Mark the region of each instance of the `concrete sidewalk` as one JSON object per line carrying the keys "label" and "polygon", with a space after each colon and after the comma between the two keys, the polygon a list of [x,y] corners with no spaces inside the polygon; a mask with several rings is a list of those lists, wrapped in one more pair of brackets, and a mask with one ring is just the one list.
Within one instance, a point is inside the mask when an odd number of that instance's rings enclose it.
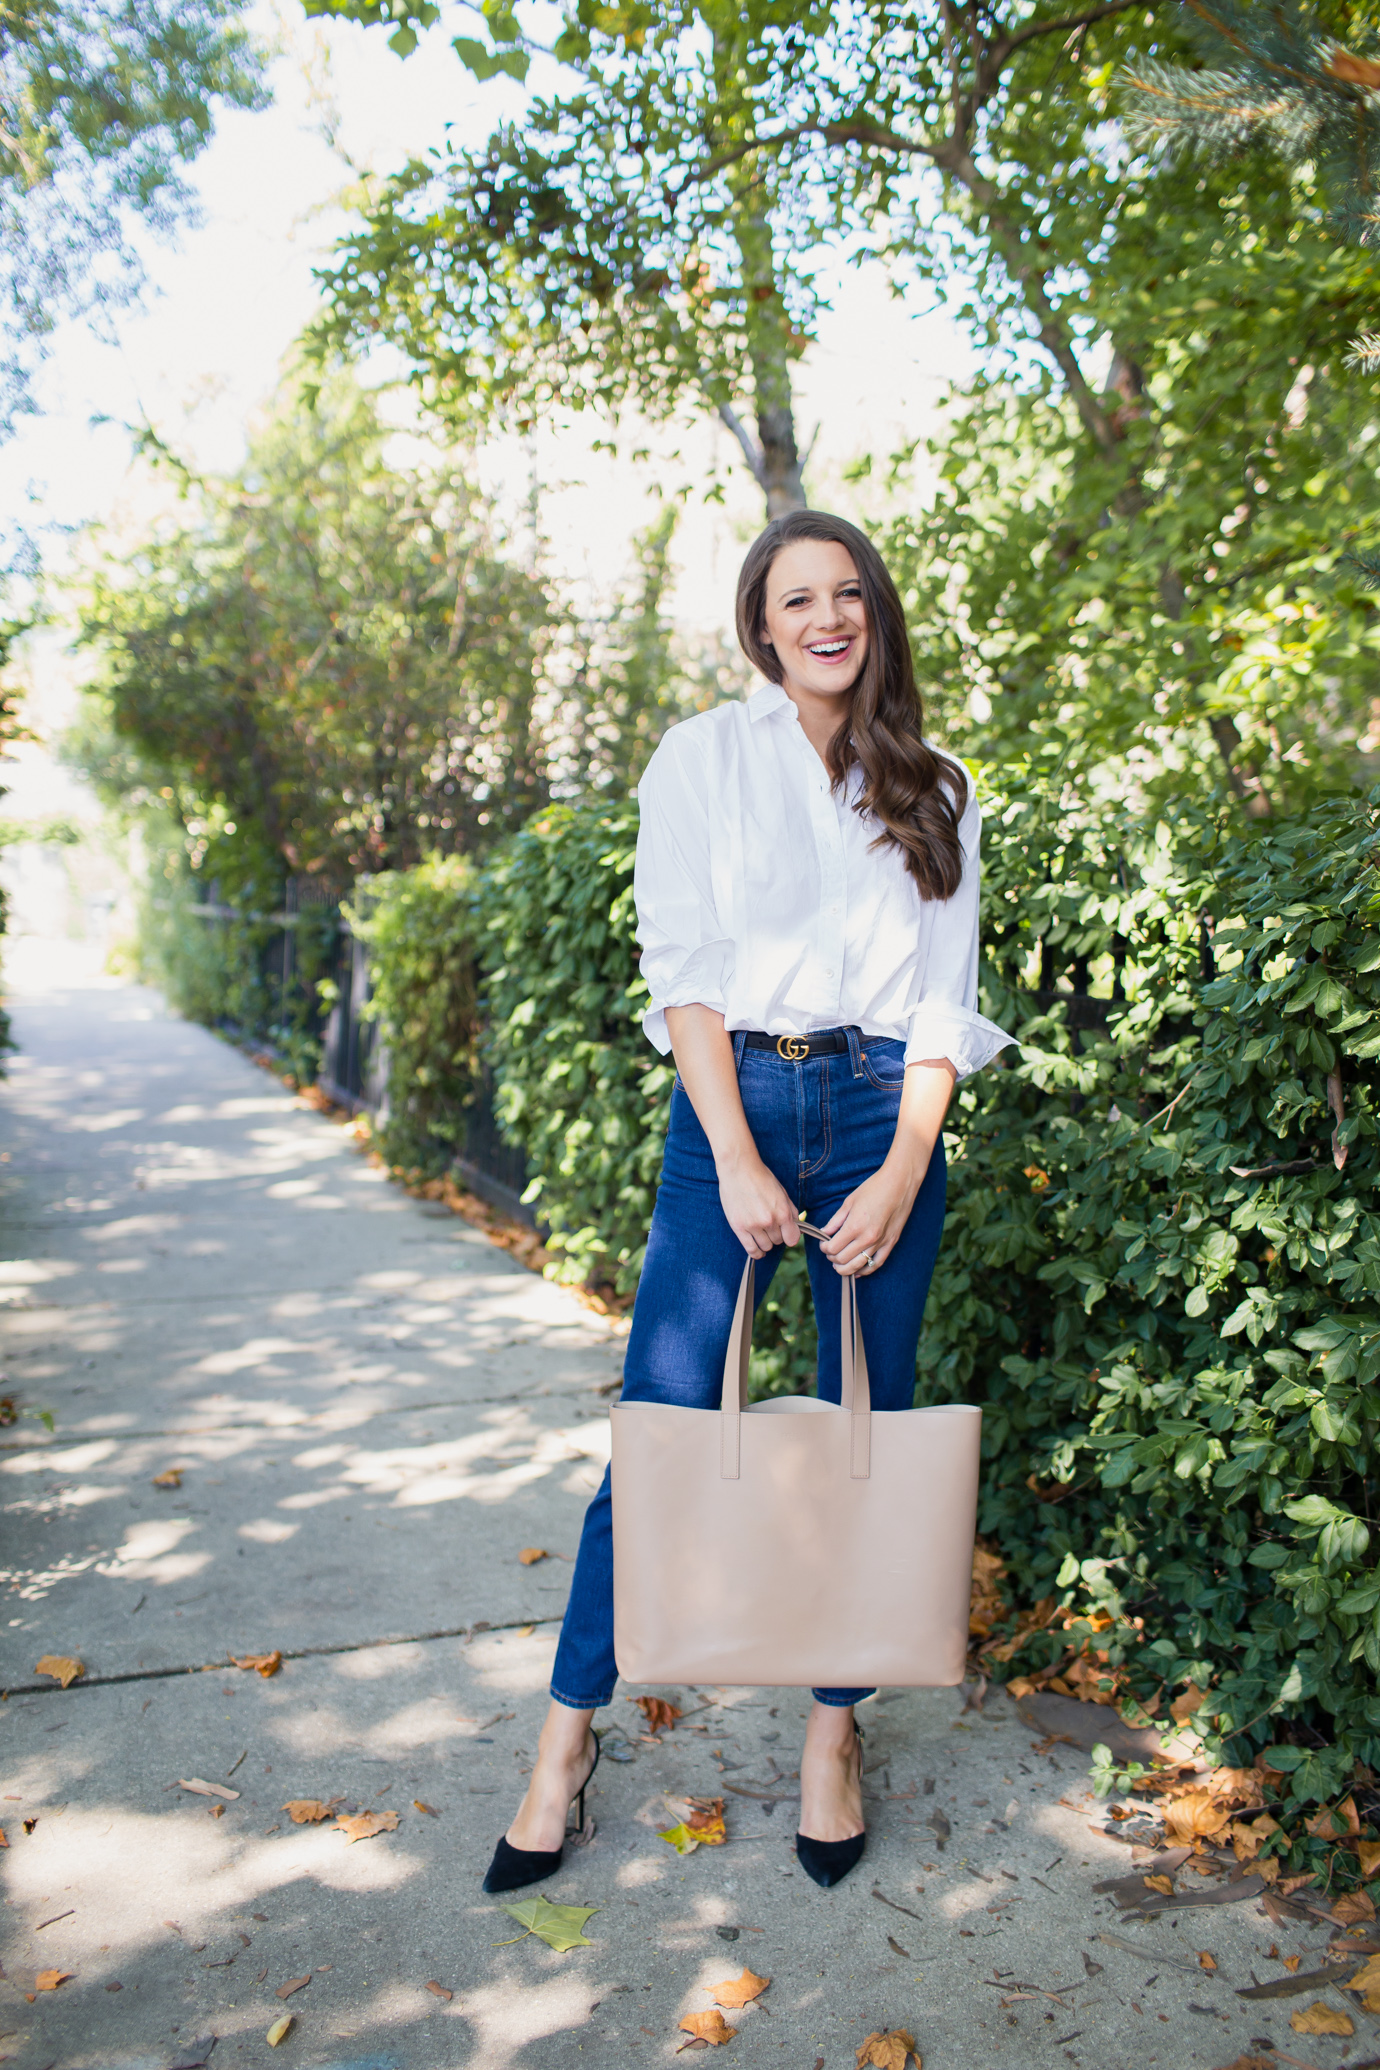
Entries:
{"label": "concrete sidewalk", "polygon": [[[5,1834],[0,2059],[33,2070],[168,2070],[209,2060],[387,2070],[669,2061],[691,2038],[677,2024],[745,1966],[773,1981],[754,2007],[728,2013],[737,2058],[799,2070],[843,2070],[872,2030],[909,2029],[929,2070],[984,2065],[1221,2065],[1268,2039],[1319,2069],[1345,2059],[1344,2041],[1290,2034],[1291,2001],[1243,2006],[1232,1988],[1284,1975],[1269,1947],[1320,1959],[1323,1928],[1271,1926],[1254,1902],[1129,1923],[1090,1887],[1131,1867],[1127,1848],[1100,1834],[1076,1750],[1036,1742],[1003,1698],[964,1714],[958,1692],[886,1692],[867,1708],[870,1840],[865,1864],[836,1892],[819,1892],[795,1866],[793,1785],[805,1699],[788,1690],[663,1690],[687,1715],[655,1744],[620,1690],[591,1800],[598,1830],[540,1894],[594,1910],[587,1949],[554,1954],[480,1894],[478,1882],[528,1769],[582,1512],[602,1470],[621,1339],[600,1318],[513,1262],[468,1225],[389,1186],[344,1133],[212,1036],[169,1017],[153,995],[92,976],[68,953],[20,942],[8,961],[18,1052],[3,1091],[4,1388],[25,1409],[51,1409],[54,1435],[29,1417],[4,1432],[0,1484],[8,1610],[0,1627],[0,1822]],[[669,1794],[725,1797],[730,1844],[681,1859],[659,1838]],[[296,1826],[281,1806],[303,1798],[398,1813],[397,1828],[352,1844],[333,1822]],[[43,1654],[77,1656],[87,1674],[65,1692],[33,1671]],[[285,1664],[271,1680],[225,1663],[274,1648]],[[286,2008],[296,2025],[277,2052],[264,2035]],[[239,1794],[218,1801],[178,1787],[195,1778]]]}

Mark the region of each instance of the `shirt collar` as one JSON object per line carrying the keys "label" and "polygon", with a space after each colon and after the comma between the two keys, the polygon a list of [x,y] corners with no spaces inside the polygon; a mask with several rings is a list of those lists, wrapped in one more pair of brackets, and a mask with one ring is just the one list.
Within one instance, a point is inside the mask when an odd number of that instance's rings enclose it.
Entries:
{"label": "shirt collar", "polygon": [[793,711],[792,703],[781,685],[764,682],[748,699],[747,707],[749,719],[754,723],[778,711],[784,706]]}

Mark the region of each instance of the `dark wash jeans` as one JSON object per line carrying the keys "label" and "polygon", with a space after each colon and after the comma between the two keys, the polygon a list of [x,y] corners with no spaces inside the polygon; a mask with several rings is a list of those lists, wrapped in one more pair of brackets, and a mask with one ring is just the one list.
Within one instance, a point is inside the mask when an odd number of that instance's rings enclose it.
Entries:
{"label": "dark wash jeans", "polygon": [[[718,1410],[724,1360],[745,1254],[722,1212],[712,1151],[685,1090],[676,1080],[660,1184],[626,1352],[623,1399]],[[904,1076],[904,1044],[849,1032],[849,1051],[793,1062],[734,1040],[746,1118],[762,1159],[812,1223],[823,1227],[850,1193],[881,1166],[893,1140]],[[882,1267],[858,1279],[858,1298],[873,1404],[881,1411],[912,1406],[918,1338],[944,1220],[946,1181],[942,1138],[900,1239]],[[608,1472],[586,1515],[550,1689],[555,1701],[578,1710],[610,1702],[617,1676],[613,1639],[613,1561],[610,1479]],[[818,1396],[837,1403],[841,1395],[840,1278],[812,1240],[805,1240],[819,1335]],[[820,1702],[844,1707],[873,1693],[869,1690],[821,1689],[812,1692]],[[760,1304],[782,1252],[757,1264],[755,1291]]]}

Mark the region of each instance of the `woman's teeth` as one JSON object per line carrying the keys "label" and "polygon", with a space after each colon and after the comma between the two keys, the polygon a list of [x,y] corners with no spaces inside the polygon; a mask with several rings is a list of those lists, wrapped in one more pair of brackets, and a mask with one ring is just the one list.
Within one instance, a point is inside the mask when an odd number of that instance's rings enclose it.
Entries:
{"label": "woman's teeth", "polygon": [[847,650],[851,642],[845,639],[839,641],[810,647],[807,651],[820,658],[829,658]]}

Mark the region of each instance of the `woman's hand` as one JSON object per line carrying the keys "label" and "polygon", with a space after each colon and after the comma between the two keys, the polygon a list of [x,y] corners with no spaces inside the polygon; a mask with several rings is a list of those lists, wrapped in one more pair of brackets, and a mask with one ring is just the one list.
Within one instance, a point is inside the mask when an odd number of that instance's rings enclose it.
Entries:
{"label": "woman's hand", "polygon": [[886,1259],[904,1229],[928,1166],[928,1156],[918,1165],[889,1156],[880,1169],[850,1194],[826,1225],[821,1250],[843,1276],[857,1276],[877,1269]]}
{"label": "woman's hand", "polygon": [[801,1241],[798,1214],[785,1189],[755,1153],[718,1167],[720,1202],[735,1235],[752,1258],[762,1258],[779,1244],[794,1245]]}
{"label": "woman's hand", "polygon": [[953,1063],[944,1058],[918,1061],[907,1066],[893,1142],[882,1167],[848,1196],[825,1227],[822,1252],[842,1275],[853,1276],[878,1270],[898,1241],[926,1175],[957,1076]]}

